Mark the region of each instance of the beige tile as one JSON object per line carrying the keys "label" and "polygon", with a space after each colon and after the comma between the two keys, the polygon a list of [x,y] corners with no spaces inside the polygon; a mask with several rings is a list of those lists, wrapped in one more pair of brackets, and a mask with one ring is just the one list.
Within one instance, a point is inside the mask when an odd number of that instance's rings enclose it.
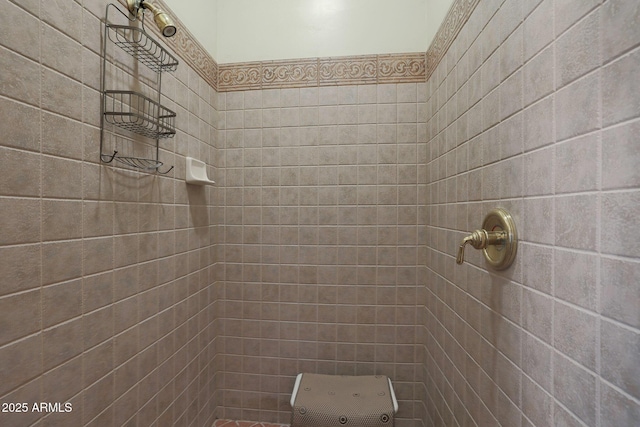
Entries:
{"label": "beige tile", "polygon": [[606,316],[637,328],[640,326],[640,316],[637,311],[638,293],[637,288],[633,285],[637,283],[640,276],[640,267],[637,262],[625,261],[616,259],[602,258],[601,263],[601,278],[602,288],[600,297],[601,299],[602,313]]}
{"label": "beige tile", "polygon": [[591,424],[595,423],[596,413],[595,407],[592,404],[596,397],[596,379],[594,375],[560,354],[554,355],[554,371],[556,374],[554,378],[554,394],[558,399],[563,404],[585,423]]}
{"label": "beige tile", "polygon": [[[558,140],[561,140],[588,132],[598,128],[602,120],[602,115],[598,101],[598,93],[601,83],[600,72],[595,72],[586,77],[575,82],[558,91],[556,97],[556,116],[557,122],[556,133]],[[603,84],[602,88],[606,92],[610,93],[607,85]],[[608,111],[605,107],[603,111]]]}
{"label": "beige tile", "polygon": [[[578,196],[557,197],[555,201],[555,221],[556,245],[566,247],[589,250],[595,250],[597,241],[596,231],[597,229],[597,196],[589,195],[580,195]],[[589,219],[576,224],[575,219],[580,217]]]}
{"label": "beige tile", "polygon": [[82,306],[84,311],[87,312],[103,307],[112,303],[113,301],[113,286],[114,274],[110,271],[105,273],[83,278],[82,297]]}
{"label": "beige tile", "polygon": [[[640,209],[640,192],[622,193],[604,194],[602,197],[603,227],[601,233],[602,245],[602,251],[605,253],[637,258],[640,256],[640,246],[629,230],[632,230]],[[614,212],[614,216],[609,214]]]}
{"label": "beige tile", "polygon": [[84,237],[93,237],[109,235],[113,233],[114,211],[114,204],[110,202],[83,202],[83,223],[82,225]]}
{"label": "beige tile", "polygon": [[116,202],[114,206],[114,230],[116,234],[122,234],[131,233],[139,231],[137,210],[138,212],[138,205],[131,203],[118,203]]}
{"label": "beige tile", "polygon": [[497,51],[492,54],[480,68],[481,80],[481,95],[485,96],[496,88],[502,81],[499,52]]}
{"label": "beige tile", "polygon": [[601,407],[601,418],[604,425],[618,425],[633,424],[636,420],[640,418],[640,409],[639,405],[615,389],[603,383],[602,387],[600,403]]}
{"label": "beige tile", "polygon": [[82,237],[82,203],[78,201],[64,201],[44,200],[42,203],[42,210],[43,214],[42,223],[43,230],[42,237],[44,241],[74,239]]}
{"label": "beige tile", "polygon": [[15,340],[33,333],[39,330],[41,326],[41,314],[40,306],[41,294],[40,290],[35,290],[26,293],[0,298],[0,323],[4,325],[0,334],[0,343],[3,345]]}
{"label": "beige tile", "polygon": [[556,159],[556,153],[553,147],[537,151],[524,155],[524,170],[525,194],[532,196],[549,195],[553,193],[554,189],[554,166]]}
{"label": "beige tile", "polygon": [[637,44],[640,39],[640,34],[637,26],[632,23],[637,21],[640,12],[639,12],[636,4],[631,0],[618,0],[605,3],[601,9],[602,19],[602,55],[605,62]]}
{"label": "beige tile", "polygon": [[482,109],[482,130],[488,129],[497,124],[500,120],[500,92],[497,88],[481,100],[479,104]]}
{"label": "beige tile", "polygon": [[82,280],[74,280],[56,285],[49,286],[42,288],[42,326],[46,328],[68,320],[78,316],[82,313]]}
{"label": "beige tile", "polygon": [[640,116],[640,105],[638,92],[638,88],[633,84],[634,78],[640,68],[640,51],[634,51],[634,52],[616,61],[602,69],[602,121],[605,126]]}
{"label": "beige tile", "polygon": [[518,2],[505,2],[496,14],[496,19],[498,20],[500,31],[499,43],[502,44],[523,21],[522,10],[522,5]]}
{"label": "beige tile", "polygon": [[358,85],[358,104],[362,104],[375,103],[377,100],[377,85]]}
{"label": "beige tile", "polygon": [[402,104],[398,104],[397,110],[398,109],[397,113],[398,123],[416,123],[418,118],[417,113],[417,108],[416,104],[410,103],[404,103]]}
{"label": "beige tile", "polygon": [[548,343],[551,343],[552,331],[552,310],[553,306],[552,299],[548,296],[527,290],[525,290],[523,296],[523,327],[540,339]]}
{"label": "beige tile", "polygon": [[[581,76],[589,72],[602,64],[598,50],[593,48],[600,45],[600,15],[599,10],[597,10],[578,23],[558,39],[556,45],[556,76],[557,86],[561,87]],[[563,15],[558,18],[562,19]]]}
{"label": "beige tile", "polygon": [[16,199],[2,198],[0,205],[0,215],[3,219],[5,231],[0,238],[0,244],[5,244],[3,245],[35,242],[40,240],[41,221],[40,208],[40,201],[31,199]]}
{"label": "beige tile", "polygon": [[598,262],[595,254],[587,254],[569,250],[560,250],[558,249],[554,251],[554,257],[553,261],[555,282],[554,291],[555,296],[569,302],[591,310],[596,310],[597,290],[597,270]]}
{"label": "beige tile", "polygon": [[640,337],[637,332],[619,326],[605,320],[601,325],[601,333],[602,341],[600,345],[600,352],[602,360],[602,376],[634,397],[640,395],[640,384],[637,379],[640,378],[637,372],[639,364],[638,359],[640,343]]}
{"label": "beige tile", "polygon": [[555,90],[556,84],[553,71],[555,65],[554,58],[555,44],[545,49],[529,61],[523,68],[523,76],[524,94],[523,98],[525,107],[548,95]]}
{"label": "beige tile", "polygon": [[78,199],[82,197],[82,163],[70,160],[59,158],[49,157],[43,160],[42,172],[43,186],[43,197],[60,198]]}
{"label": "beige tile", "polygon": [[136,355],[139,351],[139,331],[138,327],[134,327],[114,337],[114,361],[117,366],[121,365],[116,372],[116,387],[119,392],[123,392],[137,382],[139,378],[137,372],[138,372]]}
{"label": "beige tile", "polygon": [[0,373],[4,379],[0,387],[0,391],[3,395],[28,381],[41,375],[43,371],[42,364],[42,334],[37,334],[4,347],[0,349]]}
{"label": "beige tile", "polygon": [[42,118],[42,131],[45,136],[42,141],[42,148],[43,152],[57,156],[73,159],[82,159],[83,148],[82,127],[82,123],[56,115],[47,113],[43,113]]}
{"label": "beige tile", "polygon": [[636,159],[640,151],[635,147],[639,141],[633,136],[637,134],[638,126],[637,122],[606,130],[602,135],[602,143],[606,148],[602,153],[602,185],[604,189],[627,187],[637,187],[640,182],[637,169],[633,166],[637,164]]}
{"label": "beige tile", "polygon": [[77,357],[46,373],[43,377],[43,383],[42,387],[44,396],[45,401],[66,403],[75,395],[82,390],[82,382],[77,380],[82,377],[82,357]]}
{"label": "beige tile", "polygon": [[86,313],[82,319],[81,338],[85,349],[91,348],[91,347],[104,341],[113,335],[113,308],[109,306],[107,307],[87,314]]}
{"label": "beige tile", "polygon": [[42,264],[41,257],[40,244],[34,245],[25,245],[10,247],[4,247],[0,248],[0,269],[3,273],[0,277],[0,287],[3,295],[34,288],[40,286],[40,273]]}
{"label": "beige tile", "polygon": [[82,33],[82,44],[95,53],[99,54],[102,45],[101,40],[100,22],[99,17],[102,17],[104,12],[100,6],[102,5],[87,4],[83,12]]}
{"label": "beige tile", "polygon": [[574,308],[557,301],[554,305],[554,347],[561,352],[591,370],[595,370],[596,358],[596,351],[597,319],[595,315]]}
{"label": "beige tile", "polygon": [[556,403],[553,411],[554,415],[554,419],[561,425],[565,425],[573,427],[576,427],[582,424],[579,420],[575,415],[568,411],[562,406]]}
{"label": "beige tile", "polygon": [[[598,134],[591,134],[560,144],[556,145],[555,166],[555,189],[556,193],[590,191],[598,189],[598,174],[600,155],[600,139]],[[580,158],[580,162],[575,160]]]}
{"label": "beige tile", "polygon": [[[10,149],[0,148],[0,158],[6,166],[4,178],[2,183],[0,183],[0,192],[2,195],[27,197],[40,195],[41,191],[40,172],[39,172],[42,159],[38,154]],[[16,203],[8,200],[5,203]]]}
{"label": "beige tile", "polygon": [[417,102],[417,83],[403,83],[397,85],[397,100],[399,103],[412,102]]}
{"label": "beige tile", "polygon": [[3,119],[0,123],[0,131],[4,135],[2,145],[4,146],[33,151],[40,151],[40,131],[41,115],[39,111],[35,108],[4,98],[0,100],[0,108],[3,112]]}
{"label": "beige tile", "polygon": [[555,5],[556,29],[556,36],[558,36],[577,22],[587,14],[595,9],[599,5],[600,1],[596,0],[579,1],[573,0],[558,0]]}
{"label": "beige tile", "polygon": [[551,143],[554,138],[554,99],[551,95],[538,103],[525,110],[524,115],[524,136],[525,150],[531,149]]}
{"label": "beige tile", "polygon": [[524,38],[524,56],[525,62],[552,41],[554,36],[553,31],[549,31],[549,21],[553,19],[553,12],[554,2],[549,0],[544,0],[525,20],[523,24]]}
{"label": "beige tile", "polygon": [[87,239],[83,240],[83,251],[82,266],[84,274],[93,274],[109,270],[109,269],[113,268],[113,237],[107,237],[105,238]]}
{"label": "beige tile", "polygon": [[42,47],[42,64],[55,70],[78,81],[82,81],[82,47],[79,43],[65,35],[49,25],[41,25],[43,46]]}
{"label": "beige tile", "polygon": [[82,104],[76,101],[82,97],[82,85],[71,79],[47,68],[43,68],[42,77],[42,108],[77,120],[83,120],[83,115]]}
{"label": "beige tile", "polygon": [[6,49],[0,49],[0,65],[5,71],[0,78],[1,94],[36,106],[40,105],[41,89],[41,72],[39,64],[14,53]]}
{"label": "beige tile", "polygon": [[[114,401],[114,374],[110,374],[98,381],[86,390],[83,396],[83,419],[86,424],[107,407]],[[103,419],[95,425],[107,425],[106,421]]]}
{"label": "beige tile", "polygon": [[43,358],[44,368],[48,370],[57,366],[81,354],[83,349],[82,331],[83,327],[81,318],[77,318],[69,322],[63,323],[43,331]]}
{"label": "beige tile", "polygon": [[82,7],[75,2],[66,2],[56,7],[46,2],[42,4],[41,11],[41,19],[64,32],[71,37],[79,41],[82,33],[81,29],[82,19]]}
{"label": "beige tile", "polygon": [[553,348],[529,334],[525,333],[523,336],[523,355],[522,366],[523,372],[527,374],[543,388],[548,392],[552,392],[552,383],[553,381],[552,368]]}
{"label": "beige tile", "polygon": [[4,12],[0,18],[0,26],[8,30],[8,34],[3,39],[2,44],[6,47],[32,59],[38,62],[40,53],[38,47],[40,44],[40,36],[39,31],[40,25],[37,18],[27,12],[14,4],[9,3],[3,8]]}

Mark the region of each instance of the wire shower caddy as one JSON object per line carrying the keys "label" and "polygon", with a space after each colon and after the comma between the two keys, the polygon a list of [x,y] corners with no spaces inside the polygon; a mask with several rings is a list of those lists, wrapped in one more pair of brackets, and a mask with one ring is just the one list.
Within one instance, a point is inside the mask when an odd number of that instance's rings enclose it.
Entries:
{"label": "wire shower caddy", "polygon": [[[102,56],[100,160],[105,163],[118,162],[137,169],[165,174],[172,170],[173,166],[163,172],[159,171],[163,164],[159,159],[159,140],[172,137],[176,135],[175,123],[176,113],[161,105],[161,87],[162,73],[176,71],[179,61],[144,30],[144,13],[142,17],[142,28],[126,25],[117,25],[110,22],[109,11],[111,7],[132,22],[136,20],[112,3],[106,6]],[[109,41],[156,73],[156,100],[141,93],[130,90],[106,90],[107,60],[107,49]],[[111,154],[104,154],[106,123],[114,125],[121,129],[155,140],[155,158],[123,156],[115,148]]]}

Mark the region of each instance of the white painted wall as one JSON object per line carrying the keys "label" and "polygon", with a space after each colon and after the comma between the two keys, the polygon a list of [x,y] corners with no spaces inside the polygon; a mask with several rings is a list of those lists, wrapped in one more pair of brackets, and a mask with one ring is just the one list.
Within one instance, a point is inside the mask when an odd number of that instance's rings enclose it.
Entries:
{"label": "white painted wall", "polygon": [[219,0],[218,63],[225,63],[264,60],[389,53],[426,51],[426,36],[427,0]]}
{"label": "white painted wall", "polygon": [[427,38],[426,36],[427,44],[427,50],[434,38],[449,10],[454,1],[455,0],[428,0],[427,26]]}
{"label": "white painted wall", "polygon": [[[163,0],[181,21],[213,58],[217,60],[218,54],[218,17],[217,4],[218,0]],[[178,31],[182,30],[178,27]]]}
{"label": "white painted wall", "polygon": [[189,0],[163,0],[214,58],[220,64],[226,63],[334,56],[418,52],[427,50],[442,21],[454,0]]}

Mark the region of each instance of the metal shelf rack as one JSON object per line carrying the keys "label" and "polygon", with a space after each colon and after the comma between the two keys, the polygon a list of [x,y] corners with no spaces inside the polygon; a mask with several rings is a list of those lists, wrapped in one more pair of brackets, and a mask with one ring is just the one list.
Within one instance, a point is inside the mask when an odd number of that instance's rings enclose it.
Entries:
{"label": "metal shelf rack", "polygon": [[[159,172],[164,163],[159,160],[159,140],[172,137],[176,134],[175,123],[176,113],[161,105],[161,85],[162,73],[176,71],[178,64],[177,59],[144,31],[144,16],[142,20],[142,28],[126,25],[116,25],[110,22],[109,17],[110,7],[116,10],[130,21],[136,21],[114,4],[108,4],[106,8],[102,58],[101,105],[101,118],[100,160],[105,163],[110,163],[115,160],[130,167],[150,172],[168,173],[174,166],[163,172]],[[112,90],[106,88],[107,49],[109,41],[156,73],[156,100],[132,90]],[[110,154],[105,154],[103,150],[107,130],[105,128],[106,123],[114,125],[121,129],[155,140],[155,158],[143,158],[119,155],[116,149]]]}
{"label": "metal shelf rack", "polygon": [[107,35],[109,40],[152,70],[158,72],[175,71],[178,65],[178,61],[143,30],[139,28],[126,25],[119,25],[107,24]]}
{"label": "metal shelf rack", "polygon": [[176,114],[149,98],[143,95],[133,91],[105,90],[103,94],[104,98],[104,120],[121,128],[147,137],[153,139],[167,138],[172,137],[175,133],[175,120]]}

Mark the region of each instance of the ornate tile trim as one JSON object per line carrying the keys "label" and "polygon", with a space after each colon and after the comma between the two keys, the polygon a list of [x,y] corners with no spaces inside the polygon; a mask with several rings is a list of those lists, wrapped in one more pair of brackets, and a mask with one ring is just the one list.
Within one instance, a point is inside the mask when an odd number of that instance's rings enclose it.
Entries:
{"label": "ornate tile trim", "polygon": [[300,59],[293,61],[271,61],[262,63],[262,86],[275,87],[295,87],[316,86],[318,77],[318,59]]}
{"label": "ornate tile trim", "polygon": [[252,62],[250,63],[219,65],[217,91],[241,90],[261,89],[262,84],[262,63],[258,62]]}
{"label": "ornate tile trim", "polygon": [[412,53],[381,55],[366,55],[301,59],[223,64],[218,64],[200,44],[162,0],[156,0],[167,13],[169,13],[179,27],[176,36],[168,39],[160,36],[158,31],[154,25],[146,26],[153,32],[215,89],[220,92],[268,88],[391,83],[424,82],[428,79],[444,56],[480,0],[455,0],[431,45],[426,53]]}
{"label": "ornate tile trim", "polygon": [[430,77],[446,53],[475,8],[480,0],[455,0],[439,29],[426,54],[426,80]]}
{"label": "ornate tile trim", "polygon": [[391,55],[378,55],[378,83],[385,83],[426,81],[425,70],[426,72],[425,62],[426,58],[424,53],[419,53],[415,54]]}
{"label": "ornate tile trim", "polygon": [[376,54],[367,56],[355,56],[337,57],[319,58],[319,78],[318,82],[319,86],[372,83],[376,83],[378,67],[377,58]]}
{"label": "ornate tile trim", "polygon": [[[263,88],[301,87],[362,84],[388,83],[425,82],[425,53],[409,53],[407,54],[375,55],[299,59],[280,61],[268,61],[257,63],[244,63],[224,64],[219,66],[218,92]],[[247,76],[254,77],[247,81]]]}

